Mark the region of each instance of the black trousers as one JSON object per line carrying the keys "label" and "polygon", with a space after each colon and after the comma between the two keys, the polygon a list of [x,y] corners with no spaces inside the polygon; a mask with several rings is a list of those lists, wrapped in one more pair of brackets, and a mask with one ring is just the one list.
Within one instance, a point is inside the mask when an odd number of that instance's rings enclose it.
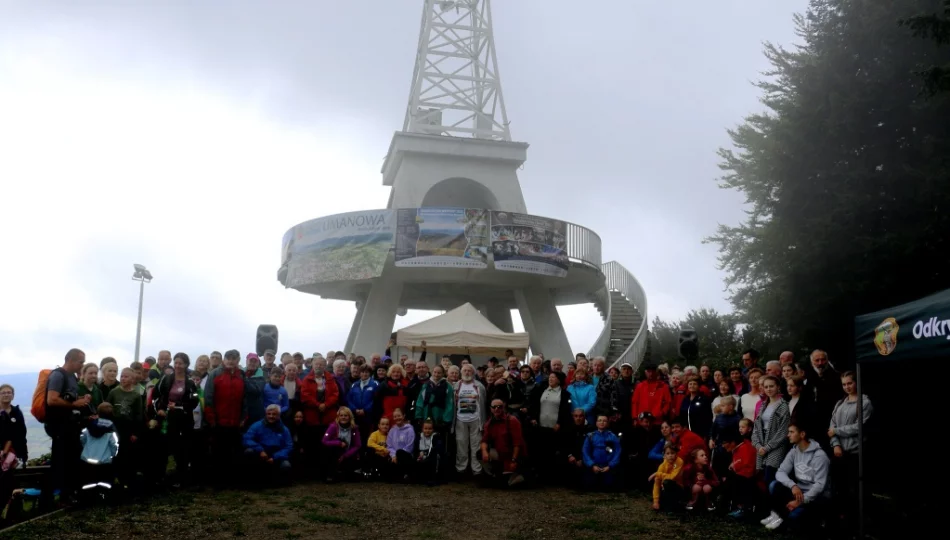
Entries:
{"label": "black trousers", "polygon": [[214,481],[216,485],[222,486],[234,483],[236,479],[233,474],[234,468],[239,462],[240,457],[243,453],[242,448],[242,431],[240,427],[226,427],[216,426],[212,431],[212,445],[211,452],[214,465]]}
{"label": "black trousers", "polygon": [[79,437],[80,431],[79,426],[75,421],[55,424],[46,423],[45,429],[52,441],[50,468],[45,478],[39,503],[41,509],[45,511],[53,511],[54,493],[56,489],[60,490],[61,499],[73,497],[78,486],[78,473],[79,461],[82,449]]}

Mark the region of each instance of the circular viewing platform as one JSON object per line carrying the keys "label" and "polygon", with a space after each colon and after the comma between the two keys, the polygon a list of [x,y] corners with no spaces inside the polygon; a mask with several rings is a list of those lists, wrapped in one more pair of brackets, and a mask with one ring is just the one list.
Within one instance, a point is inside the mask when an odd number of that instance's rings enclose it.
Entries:
{"label": "circular viewing platform", "polygon": [[601,239],[595,232],[579,225],[550,218],[504,211],[464,208],[424,207],[359,211],[317,218],[298,224],[286,232],[283,238],[278,279],[285,287],[331,299],[359,301],[364,300],[373,282],[381,277],[404,283],[400,306],[409,309],[443,309],[466,302],[476,303],[490,301],[515,308],[513,290],[526,287],[551,288],[559,305],[590,302],[590,295],[605,286],[601,268]]}

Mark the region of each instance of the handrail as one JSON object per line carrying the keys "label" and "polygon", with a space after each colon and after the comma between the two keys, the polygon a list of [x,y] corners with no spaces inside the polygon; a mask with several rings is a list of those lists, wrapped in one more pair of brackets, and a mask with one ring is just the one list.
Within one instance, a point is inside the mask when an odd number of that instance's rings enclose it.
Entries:
{"label": "handrail", "polygon": [[[640,327],[632,342],[610,367],[618,366],[624,363],[630,363],[636,372],[643,359],[646,350],[648,322],[647,299],[644,289],[637,279],[624,267],[615,260],[602,264],[602,270],[605,276],[605,289],[608,293],[612,290],[618,291],[631,303],[636,307],[642,318]],[[605,322],[605,330],[609,335],[611,323],[609,317]],[[600,356],[605,355],[609,346],[609,340],[606,348]]]}

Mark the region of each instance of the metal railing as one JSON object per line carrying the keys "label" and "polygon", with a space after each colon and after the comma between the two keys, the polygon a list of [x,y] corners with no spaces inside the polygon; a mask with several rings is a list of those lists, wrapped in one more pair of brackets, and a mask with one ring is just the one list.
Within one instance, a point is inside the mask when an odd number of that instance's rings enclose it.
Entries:
{"label": "metal railing", "polygon": [[566,249],[568,257],[573,260],[577,261],[596,268],[600,268],[602,264],[602,247],[601,238],[594,231],[570,222],[566,222],[567,242]]}
{"label": "metal railing", "polygon": [[618,366],[624,363],[630,363],[636,371],[643,359],[646,350],[648,321],[647,300],[644,289],[633,275],[617,261],[610,261],[602,265],[602,270],[605,276],[605,288],[597,294],[606,294],[607,316],[605,320],[605,327],[589,353],[593,356],[606,356],[610,345],[610,337],[612,322],[610,318],[612,308],[609,291],[615,290],[621,293],[639,312],[642,318],[640,326],[632,342],[627,348],[609,367]]}

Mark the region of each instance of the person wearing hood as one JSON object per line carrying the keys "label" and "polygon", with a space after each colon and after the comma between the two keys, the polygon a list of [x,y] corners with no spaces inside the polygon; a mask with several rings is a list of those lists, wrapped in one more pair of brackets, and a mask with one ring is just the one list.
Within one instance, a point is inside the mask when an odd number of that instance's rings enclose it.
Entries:
{"label": "person wearing hood", "polygon": [[658,372],[656,364],[648,363],[643,366],[645,379],[636,385],[631,400],[631,418],[638,418],[641,412],[650,412],[656,425],[660,425],[669,416],[672,399],[669,386],[658,377]]}
{"label": "person wearing hood", "polygon": [[[866,425],[873,413],[872,403],[866,395],[857,395],[856,374],[852,371],[846,371],[840,375],[840,382],[845,395],[834,407],[831,413],[830,425],[827,433],[833,453],[831,468],[835,498],[841,505],[839,512],[852,522],[857,518],[858,458],[859,447],[865,442],[859,439],[859,423]],[[858,399],[862,400],[862,418],[859,419],[857,407]]]}
{"label": "person wearing hood", "polygon": [[[166,423],[163,430],[166,434],[166,442],[174,457],[176,468],[174,485],[179,486],[187,473],[191,460],[191,439],[194,429],[194,411],[199,405],[198,387],[188,374],[190,359],[186,353],[180,352],[175,354],[173,362],[173,373],[162,377],[156,387],[155,411],[160,420]],[[161,452],[162,457],[159,461],[167,466],[167,452]]]}
{"label": "person wearing hood", "polygon": [[113,411],[113,405],[107,402],[103,402],[96,408],[97,418],[90,421],[80,434],[80,442],[82,446],[81,459],[82,469],[81,476],[82,480],[81,485],[95,484],[101,481],[111,484],[115,477],[112,464],[119,450],[119,439],[112,421]]}
{"label": "person wearing hood", "polygon": [[265,412],[265,418],[252,424],[243,436],[244,455],[249,462],[258,466],[265,472],[276,470],[281,476],[281,480],[288,481],[291,470],[290,456],[293,450],[293,439],[289,430],[280,420],[280,407],[276,405],[269,405]]}
{"label": "person wearing hood", "polygon": [[596,405],[597,397],[596,390],[593,385],[587,383],[587,371],[582,367],[578,367],[574,373],[574,380],[568,388],[574,409],[579,408],[584,410],[589,425],[593,426],[595,423],[594,409]]}
{"label": "person wearing hood", "polygon": [[246,382],[245,387],[245,396],[247,411],[247,424],[249,425],[264,418],[265,407],[263,395],[266,382],[260,359],[258,355],[254,353],[249,353],[246,358],[245,378]]}
{"label": "person wearing hood", "polygon": [[830,497],[829,480],[830,461],[818,443],[810,440],[804,426],[791,423],[788,427],[788,438],[792,446],[776,473],[776,479],[769,486],[772,510],[770,515],[761,522],[768,530],[775,530],[787,521],[791,528],[800,529],[806,516],[812,516],[816,513],[814,509],[826,503]]}

